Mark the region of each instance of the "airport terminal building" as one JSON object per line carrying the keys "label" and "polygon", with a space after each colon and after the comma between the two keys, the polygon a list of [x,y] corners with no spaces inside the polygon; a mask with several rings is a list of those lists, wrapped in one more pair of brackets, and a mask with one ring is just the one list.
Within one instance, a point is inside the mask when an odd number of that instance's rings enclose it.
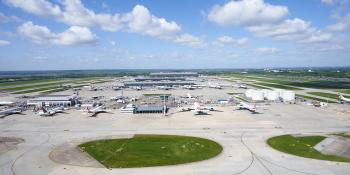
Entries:
{"label": "airport terminal building", "polygon": [[66,107],[73,106],[77,103],[77,98],[76,96],[58,95],[51,95],[47,96],[39,96],[33,99],[31,99],[27,101],[27,105],[40,106],[62,106]]}
{"label": "airport terminal building", "polygon": [[139,82],[144,81],[186,81],[186,78],[184,77],[137,77],[139,78],[135,78],[134,80]]}
{"label": "airport terminal building", "polygon": [[150,73],[150,76],[153,77],[199,77],[199,74],[196,72],[160,72],[158,73]]}
{"label": "airport terminal building", "polygon": [[124,82],[123,82],[125,87],[142,87],[159,86],[166,86],[170,87],[175,86],[194,85],[196,84],[192,81],[150,81],[140,82],[130,81],[126,81]]}

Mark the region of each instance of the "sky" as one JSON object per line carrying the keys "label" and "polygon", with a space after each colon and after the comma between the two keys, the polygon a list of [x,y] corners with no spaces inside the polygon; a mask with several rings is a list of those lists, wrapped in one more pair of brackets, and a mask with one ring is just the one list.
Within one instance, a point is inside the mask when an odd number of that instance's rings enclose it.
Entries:
{"label": "sky", "polygon": [[65,70],[88,69],[180,69],[241,68],[305,67],[346,66],[350,66],[350,0],[214,0],[74,0],[0,0],[0,71],[19,70]]}

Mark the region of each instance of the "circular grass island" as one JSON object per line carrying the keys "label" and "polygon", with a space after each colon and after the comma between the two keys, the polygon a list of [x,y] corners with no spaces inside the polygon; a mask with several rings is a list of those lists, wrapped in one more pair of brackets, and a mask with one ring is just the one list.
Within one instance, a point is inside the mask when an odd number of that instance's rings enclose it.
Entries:
{"label": "circular grass island", "polygon": [[126,168],[147,167],[171,165],[181,164],[205,160],[212,158],[220,154],[223,149],[221,145],[214,141],[202,138],[186,136],[164,135],[136,135],[131,138],[100,140],[92,141],[79,145],[79,147],[82,151],[86,152],[107,168]]}
{"label": "circular grass island", "polygon": [[282,135],[280,136],[272,137],[267,140],[267,144],[273,148],[279,151],[290,154],[307,158],[332,161],[341,162],[350,162],[350,159],[348,158],[332,155],[327,155],[323,154],[315,149],[313,147],[322,141],[327,137],[321,136],[309,136],[295,137],[291,135]]}

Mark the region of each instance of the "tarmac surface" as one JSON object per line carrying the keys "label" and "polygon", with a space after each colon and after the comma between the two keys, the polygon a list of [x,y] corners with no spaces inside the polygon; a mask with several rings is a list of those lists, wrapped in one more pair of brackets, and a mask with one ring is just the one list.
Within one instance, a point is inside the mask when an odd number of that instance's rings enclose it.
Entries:
{"label": "tarmac surface", "polygon": [[[117,109],[110,109],[109,113],[100,114],[94,118],[90,117],[84,112],[72,109],[52,117],[41,117],[29,110],[24,112],[25,115],[12,115],[0,120],[0,137],[11,137],[24,139],[24,142],[17,144],[11,149],[0,152],[0,175],[117,175],[176,175],[300,175],[304,174],[311,175],[348,175],[350,171],[350,163],[341,163],[303,158],[279,152],[271,148],[266,144],[266,140],[271,137],[284,134],[326,134],[334,132],[350,132],[350,117],[348,113],[334,110],[349,108],[345,105],[333,104],[324,109],[302,104],[292,104],[272,103],[258,108],[259,114],[252,114],[247,111],[236,111],[233,106],[215,106],[219,110],[210,112],[210,115],[195,115],[191,112],[178,112],[178,108],[170,111],[171,115],[165,116],[158,114],[123,114]],[[88,155],[80,152],[75,146],[84,141],[109,137],[130,137],[135,134],[166,134],[196,136],[211,139],[221,144],[224,149],[220,155],[209,160],[179,165],[157,167],[112,169],[105,168]],[[200,98],[213,100],[228,97],[227,92],[245,92],[241,89],[225,88],[221,90],[205,88],[198,90],[192,90],[176,89],[168,91],[163,91],[154,89],[114,91],[108,88],[102,91],[92,91],[82,90],[79,94],[86,100],[96,96],[104,96],[107,102],[111,96],[123,95],[131,97],[137,97],[147,93],[168,93],[179,96],[184,96],[188,93],[194,96],[206,96]],[[72,95],[72,90],[58,93]],[[108,83],[101,86],[112,86]]]}
{"label": "tarmac surface", "polygon": [[[137,115],[121,114],[117,109],[111,114],[101,114],[96,118],[91,118],[79,111],[71,110],[53,117],[41,117],[33,115],[31,111],[26,111],[26,115],[16,115],[10,116],[0,121],[0,136],[24,138],[25,142],[18,144],[16,148],[0,154],[0,174],[5,175],[35,175],[41,174],[64,175],[116,174],[125,175],[161,175],[165,172],[170,175],[218,175],[248,174],[261,175],[271,174],[286,175],[308,174],[321,175],[345,175],[350,173],[350,164],[308,159],[285,154],[272,149],[265,142],[268,137],[284,134],[318,134],[350,130],[349,116],[325,112],[309,106],[298,105],[273,104],[262,110],[262,114],[251,114],[246,111],[234,111],[232,107],[218,107],[222,112],[211,112],[211,115],[196,116],[189,112],[176,113],[170,116],[166,116],[150,114],[141,114]],[[100,138],[108,136],[121,136],[126,137],[135,134],[171,134],[197,136],[212,139],[223,145],[224,151],[219,156],[209,160],[180,165],[146,168],[109,169],[93,166],[84,166],[52,160],[50,154],[62,145],[88,139]]]}

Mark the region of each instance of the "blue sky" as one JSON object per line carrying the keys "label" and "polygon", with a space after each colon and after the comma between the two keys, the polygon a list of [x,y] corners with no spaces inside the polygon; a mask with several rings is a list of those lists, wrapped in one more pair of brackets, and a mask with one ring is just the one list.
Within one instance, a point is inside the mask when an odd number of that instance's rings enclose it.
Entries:
{"label": "blue sky", "polygon": [[94,0],[0,0],[0,70],[49,70],[72,69],[91,69],[174,68],[255,68],[280,67],[335,66],[350,66],[349,54],[350,50],[350,0],[215,0],[175,0],[171,1],[159,0],[130,0],[126,1]]}

